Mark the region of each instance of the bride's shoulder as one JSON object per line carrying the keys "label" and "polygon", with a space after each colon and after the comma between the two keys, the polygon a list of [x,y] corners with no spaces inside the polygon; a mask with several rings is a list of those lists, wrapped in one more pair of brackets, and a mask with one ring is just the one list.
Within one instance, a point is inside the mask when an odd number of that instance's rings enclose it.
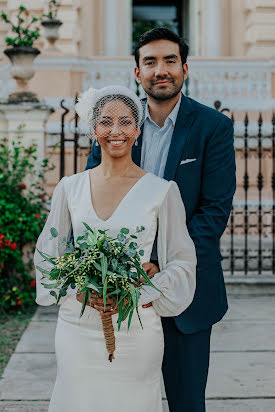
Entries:
{"label": "bride's shoulder", "polygon": [[152,192],[156,195],[161,199],[163,199],[169,190],[171,186],[174,182],[170,181],[168,181],[162,178],[151,173],[148,173],[148,183],[150,188],[151,194]]}
{"label": "bride's shoulder", "polygon": [[66,192],[70,191],[70,189],[77,187],[78,187],[83,183],[85,182],[89,171],[88,170],[84,170],[86,171],[78,173],[68,176],[64,176],[60,182],[61,183],[63,183],[63,186]]}
{"label": "bride's shoulder", "polygon": [[69,176],[65,176],[63,179],[65,184],[71,184],[77,182],[78,182],[85,179],[85,178],[89,172],[89,170],[85,170],[85,171],[74,174]]}
{"label": "bride's shoulder", "polygon": [[154,174],[149,172],[148,174],[148,178],[150,182],[151,183],[157,186],[158,189],[161,188],[164,190],[168,190],[170,188],[171,184],[172,181],[168,181],[165,179],[155,175]]}

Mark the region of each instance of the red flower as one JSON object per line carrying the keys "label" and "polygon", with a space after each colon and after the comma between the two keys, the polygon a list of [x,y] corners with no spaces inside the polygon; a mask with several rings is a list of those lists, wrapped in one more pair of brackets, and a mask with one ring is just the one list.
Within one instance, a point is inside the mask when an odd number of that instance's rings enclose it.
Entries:
{"label": "red flower", "polygon": [[0,234],[0,239],[3,239],[4,237],[4,236],[1,232]]}
{"label": "red flower", "polygon": [[0,270],[3,270],[4,268],[4,266],[0,265]]}
{"label": "red flower", "polygon": [[15,299],[20,300],[20,297],[18,296],[15,297],[17,298]]}
{"label": "red flower", "polygon": [[12,250],[18,249],[17,248],[17,247],[16,243],[12,243],[10,246]]}
{"label": "red flower", "polygon": [[40,216],[37,212],[35,215],[35,218],[39,219],[40,217]]}
{"label": "red flower", "polygon": [[40,197],[41,199],[45,199],[45,195],[41,194]]}
{"label": "red flower", "polygon": [[22,305],[22,301],[20,300],[18,300],[17,305],[20,306]]}
{"label": "red flower", "polygon": [[18,184],[18,186],[22,189],[26,189],[26,185],[22,183]]}
{"label": "red flower", "polygon": [[30,287],[35,287],[36,283],[35,279],[34,281],[33,279],[30,283]]}

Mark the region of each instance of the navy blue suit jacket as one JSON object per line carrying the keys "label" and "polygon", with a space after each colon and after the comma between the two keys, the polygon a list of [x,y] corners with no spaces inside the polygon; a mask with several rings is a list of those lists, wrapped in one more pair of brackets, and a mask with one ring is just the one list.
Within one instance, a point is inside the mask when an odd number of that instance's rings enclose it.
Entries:
{"label": "navy blue suit jacket", "polygon": [[[186,210],[187,226],[191,237],[195,243],[198,263],[197,268],[197,285],[194,299],[191,305],[180,315],[174,318],[177,328],[184,333],[193,333],[206,329],[221,319],[227,311],[227,299],[221,263],[222,258],[219,249],[219,241],[226,227],[232,204],[232,199],[236,189],[235,172],[235,155],[233,141],[233,126],[231,120],[219,112],[183,95],[175,126],[169,151],[164,176],[165,180],[173,180],[178,184]],[[85,169],[93,168],[101,162],[100,147],[94,144]],[[132,156],[135,163],[140,166],[142,139],[142,132],[138,140],[138,146],[133,146]],[[194,161],[181,164],[181,160],[197,159]]]}

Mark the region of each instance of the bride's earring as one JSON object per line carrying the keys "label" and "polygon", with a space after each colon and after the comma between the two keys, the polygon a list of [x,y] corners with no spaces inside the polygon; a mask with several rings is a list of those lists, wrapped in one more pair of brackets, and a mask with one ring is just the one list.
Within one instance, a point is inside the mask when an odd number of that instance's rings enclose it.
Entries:
{"label": "bride's earring", "polygon": [[138,139],[136,139],[135,142],[135,146],[138,146]]}
{"label": "bride's earring", "polygon": [[98,140],[96,138],[96,141],[95,146],[99,146]]}

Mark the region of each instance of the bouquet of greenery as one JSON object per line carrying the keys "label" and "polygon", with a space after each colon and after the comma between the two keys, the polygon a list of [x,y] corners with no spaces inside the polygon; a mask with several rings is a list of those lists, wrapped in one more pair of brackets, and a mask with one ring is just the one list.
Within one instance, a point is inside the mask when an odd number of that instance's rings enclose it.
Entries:
{"label": "bouquet of greenery", "polygon": [[[144,230],[143,226],[136,228],[135,234],[129,234],[129,229],[123,227],[114,239],[107,234],[107,230],[94,230],[83,222],[86,229],[83,235],[78,237],[75,245],[62,239],[66,246],[65,253],[62,257],[51,257],[42,252],[38,251],[45,261],[49,262],[53,266],[50,271],[37,266],[38,270],[42,273],[44,278],[55,283],[43,283],[44,287],[51,290],[50,294],[54,296],[58,303],[61,297],[66,296],[69,287],[78,289],[79,293],[83,293],[83,302],[80,317],[84,312],[87,303],[91,300],[92,293],[103,296],[104,306],[106,308],[107,299],[112,298],[115,302],[118,309],[118,331],[122,323],[128,316],[128,330],[135,309],[142,327],[141,321],[138,311],[138,302],[141,288],[145,283],[155,288],[142,267],[140,258],[145,252],[138,247],[136,234]],[[112,316],[102,317],[102,322],[106,345],[110,362],[114,358],[115,344],[114,328],[112,322]],[[55,228],[51,228],[52,239],[59,234]]]}

